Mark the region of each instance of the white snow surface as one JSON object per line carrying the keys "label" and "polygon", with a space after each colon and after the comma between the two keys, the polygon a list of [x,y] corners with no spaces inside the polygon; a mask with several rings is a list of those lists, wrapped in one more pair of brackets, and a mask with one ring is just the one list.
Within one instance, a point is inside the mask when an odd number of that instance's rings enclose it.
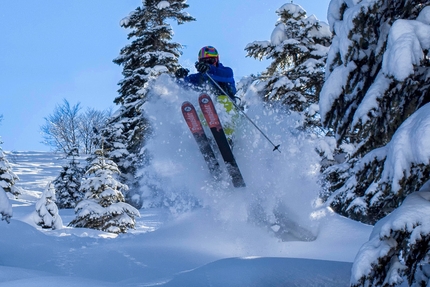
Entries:
{"label": "white snow surface", "polygon": [[[35,203],[43,191],[25,180],[34,176],[28,166],[38,167],[39,182],[48,180],[51,172],[60,171],[60,164],[52,153],[16,152],[14,167],[23,171],[18,173],[21,178],[19,185],[27,190],[32,188],[33,192],[26,193],[18,200],[11,200],[15,214],[10,223],[0,222],[0,286],[275,286],[348,286],[350,275],[351,263],[360,247],[367,239],[371,231],[371,227],[348,220],[327,211],[321,219],[317,240],[310,242],[281,242],[266,230],[236,220],[220,221],[209,207],[175,217],[170,216],[165,210],[141,210],[141,217],[137,218],[136,229],[127,234],[118,236],[90,229],[65,227],[74,218],[73,210],[59,210],[65,226],[58,230],[43,230],[32,223],[31,216],[35,208]],[[47,167],[42,164],[50,160],[59,164]]]}
{"label": "white snow surface", "polygon": [[[368,240],[372,227],[346,219],[318,206],[316,199],[318,189],[316,178],[318,168],[313,141],[301,135],[290,126],[298,119],[293,115],[287,116],[281,111],[266,111],[256,97],[245,98],[249,107],[246,112],[277,144],[281,143],[281,153],[273,152],[269,143],[250,125],[245,122],[237,133],[233,150],[247,184],[246,188],[234,189],[227,177],[218,182],[213,182],[209,175],[204,161],[182,118],[179,107],[185,99],[197,105],[198,93],[180,88],[167,77],[161,77],[156,84],[156,93],[151,95],[145,107],[154,127],[154,137],[148,141],[147,148],[152,157],[152,164],[143,171],[149,180],[158,180],[165,193],[177,194],[181,191],[202,201],[202,207],[191,209],[140,209],[141,217],[136,219],[136,229],[126,234],[118,235],[90,229],[66,227],[75,217],[74,210],[59,210],[64,227],[56,230],[44,230],[35,224],[32,215],[45,186],[57,176],[64,162],[51,152],[6,152],[14,172],[21,178],[17,184],[26,191],[16,199],[9,197],[13,207],[13,216],[10,224],[0,220],[0,286],[216,286],[349,286],[352,263],[360,247]],[[269,216],[272,209],[282,198],[292,219],[309,229],[316,235],[316,240],[308,242],[298,241],[281,241],[267,228],[250,223],[247,217],[251,206],[258,202]]]}

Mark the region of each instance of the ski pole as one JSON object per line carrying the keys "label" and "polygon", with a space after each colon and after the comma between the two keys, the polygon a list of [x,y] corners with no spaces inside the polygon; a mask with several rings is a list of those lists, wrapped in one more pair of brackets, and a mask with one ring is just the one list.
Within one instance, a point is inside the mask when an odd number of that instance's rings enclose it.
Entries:
{"label": "ski pole", "polygon": [[227,97],[232,103],[238,112],[239,112],[260,132],[274,148],[273,147],[273,151],[277,150],[278,151],[281,153],[280,149],[279,151],[280,144],[276,145],[271,141],[268,137],[252,120],[228,95],[216,81],[206,72],[206,76],[212,81],[221,92],[227,96]]}

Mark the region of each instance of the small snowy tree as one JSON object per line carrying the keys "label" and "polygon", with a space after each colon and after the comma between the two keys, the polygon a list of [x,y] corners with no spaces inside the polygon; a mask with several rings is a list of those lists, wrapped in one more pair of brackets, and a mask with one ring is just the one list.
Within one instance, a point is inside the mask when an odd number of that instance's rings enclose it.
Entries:
{"label": "small snowy tree", "polygon": [[[430,8],[427,1],[420,0],[408,1],[400,0],[358,1],[332,0],[329,7],[329,18],[330,26],[335,36],[328,56],[326,81],[320,94],[320,110],[323,124],[334,131],[338,146],[347,144],[354,147],[350,152],[346,162],[332,166],[325,171],[324,177],[328,185],[325,196],[336,211],[351,218],[367,223],[373,224],[399,206],[408,194],[420,188],[429,178],[429,162],[425,148],[422,155],[414,153],[410,144],[417,140],[411,134],[420,135],[410,130],[412,127],[425,133],[425,117],[417,116],[418,120],[412,120],[399,131],[399,127],[419,109],[430,101],[430,82],[428,78],[430,71]],[[417,156],[406,156],[410,152]],[[392,166],[397,168],[392,174]]]}
{"label": "small snowy tree", "polygon": [[329,46],[331,42],[331,33],[327,24],[316,19],[314,15],[307,17],[306,12],[300,5],[288,3],[279,8],[276,12],[280,17],[276,24],[269,41],[258,41],[248,44],[246,48],[248,55],[260,60],[264,58],[271,59],[272,63],[263,74],[258,84],[258,88],[266,101],[279,102],[287,106],[290,110],[303,113],[305,117],[304,126],[320,126],[318,112],[318,104],[319,95],[324,79],[324,68]]}
{"label": "small snowy tree", "polygon": [[[11,170],[11,167],[3,152],[2,148],[0,146],[0,213],[2,217],[1,219],[7,221],[5,222],[10,223],[10,218],[13,216],[12,207],[8,198],[6,192],[10,192],[12,194],[16,196],[20,194],[20,190],[14,185],[18,178]],[[0,115],[0,123],[2,119],[2,115]],[[1,139],[0,142],[1,145]]]}
{"label": "small snowy tree", "polygon": [[9,193],[15,196],[18,196],[22,192],[20,188],[16,187],[15,184],[19,179],[19,178],[12,170],[12,168],[9,162],[6,157],[6,156],[1,147],[0,148],[0,186],[4,191]]}
{"label": "small snowy tree", "polygon": [[124,198],[122,191],[127,189],[126,185],[122,184],[115,178],[115,174],[120,174],[117,165],[112,161],[105,158],[102,151],[99,156],[90,166],[86,173],[87,177],[82,180],[81,187],[81,192],[85,193],[83,200],[79,202],[75,208],[76,218],[70,222],[70,226],[96,229],[113,233],[124,233],[130,228],[134,228],[135,224],[135,217],[140,216],[139,211],[130,205],[124,202]]}
{"label": "small snowy tree", "polygon": [[12,208],[11,204],[3,188],[0,187],[0,211],[1,219],[7,221],[5,222],[10,223],[10,219],[12,216],[13,215]]}
{"label": "small snowy tree", "polygon": [[68,165],[64,166],[59,175],[53,182],[57,195],[57,204],[60,209],[65,208],[74,208],[79,201],[83,198],[83,194],[80,190],[80,188],[82,177],[85,171],[79,165],[79,161],[75,158],[79,155],[76,147],[66,157],[71,158]]}
{"label": "small snowy tree", "polygon": [[56,199],[55,194],[55,190],[52,184],[50,183],[42,194],[41,198],[37,201],[35,206],[36,208],[36,212],[38,216],[35,223],[45,229],[60,229],[63,227],[63,223],[58,211],[57,205],[55,203]]}
{"label": "small snowy tree", "polygon": [[163,73],[174,73],[179,66],[178,59],[181,53],[181,45],[171,41],[173,37],[173,31],[168,21],[172,20],[182,24],[195,20],[187,13],[182,11],[190,6],[183,0],[143,0],[143,7],[139,7],[120,22],[121,26],[132,30],[128,35],[128,39],[133,39],[132,43],[121,49],[120,56],[115,59],[114,63],[123,66],[124,79],[120,82],[119,96],[113,102],[121,105],[117,112],[112,116],[107,126],[101,133],[105,143],[105,148],[108,152],[109,157],[117,163],[122,175],[123,179],[132,189],[127,195],[128,199],[134,195],[138,185],[136,174],[137,168],[143,164],[144,155],[141,151],[145,141],[145,137],[149,132],[148,121],[144,118],[142,106],[145,102],[151,80]]}

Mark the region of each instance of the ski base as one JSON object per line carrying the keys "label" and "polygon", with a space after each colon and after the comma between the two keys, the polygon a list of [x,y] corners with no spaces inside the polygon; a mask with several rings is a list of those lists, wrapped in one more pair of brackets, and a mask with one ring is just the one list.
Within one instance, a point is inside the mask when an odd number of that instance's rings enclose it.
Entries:
{"label": "ski base", "polygon": [[212,176],[216,178],[220,176],[221,172],[219,164],[216,158],[215,154],[205,133],[202,125],[195,109],[193,105],[189,102],[184,102],[181,108],[183,116],[202,154]]}
{"label": "ski base", "polygon": [[231,149],[222,126],[212,100],[209,95],[205,94],[201,94],[199,98],[199,104],[208,125],[216,142],[223,159],[226,165],[227,170],[232,179],[233,187],[245,187],[246,185],[238,166]]}

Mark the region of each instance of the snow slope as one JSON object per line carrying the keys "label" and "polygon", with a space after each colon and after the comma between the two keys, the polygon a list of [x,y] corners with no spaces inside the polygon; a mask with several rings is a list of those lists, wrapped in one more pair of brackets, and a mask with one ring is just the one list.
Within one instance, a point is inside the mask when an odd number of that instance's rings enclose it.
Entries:
{"label": "snow slope", "polygon": [[[73,210],[59,210],[65,228],[54,230],[43,230],[34,224],[35,204],[48,182],[56,177],[64,161],[54,154],[46,152],[6,152],[13,170],[21,178],[17,185],[27,191],[17,199],[11,199],[14,213],[10,224],[0,221],[0,286],[253,286],[345,286],[349,284],[351,267],[358,250],[368,239],[373,227],[348,220],[318,206],[316,196],[318,187],[316,180],[318,166],[311,139],[304,137],[295,131],[294,124],[298,119],[291,115],[286,117],[282,111],[265,111],[260,103],[253,103],[255,96],[246,99],[250,107],[246,112],[277,143],[281,144],[281,153],[274,153],[261,135],[244,123],[235,141],[234,152],[247,184],[247,188],[233,189],[227,178],[215,183],[209,177],[206,166],[180,114],[180,105],[185,99],[196,103],[197,93],[180,89],[167,78],[161,78],[156,85],[156,94],[151,95],[145,108],[154,128],[154,136],[146,145],[153,161],[144,171],[143,183],[158,183],[165,195],[181,203],[162,209],[142,209],[134,230],[126,234],[116,235],[89,229],[66,227],[75,216]],[[313,241],[281,241],[268,226],[255,224],[249,217],[257,205],[269,220],[273,219],[273,210],[282,199],[289,218],[312,231],[317,239]],[[198,198],[202,207],[188,208],[187,198]]]}
{"label": "snow slope", "polygon": [[[264,229],[239,221],[222,221],[213,216],[211,207],[173,217],[163,210],[141,210],[142,216],[138,220],[136,230],[124,235],[117,236],[93,230],[68,228],[52,231],[45,231],[36,227],[31,221],[34,204],[47,181],[51,180],[60,167],[61,162],[51,153],[19,152],[14,154],[11,164],[21,180],[20,187],[30,191],[22,199],[12,200],[14,215],[9,225],[0,221],[0,286],[123,286],[348,286],[351,264],[360,246],[367,240],[372,228],[332,214],[325,217],[320,221],[318,239],[312,242],[282,242]],[[65,226],[75,216],[72,210],[60,210]]]}
{"label": "snow slope", "polygon": [[[11,224],[1,223],[0,252],[0,286],[105,286],[347,286],[350,276],[351,262],[360,245],[365,242],[370,231],[368,227],[359,225],[333,215],[324,226],[322,236],[313,242],[280,242],[268,233],[260,229],[247,226],[229,226],[213,221],[207,209],[172,220],[167,220],[162,211],[143,213],[139,223],[139,228],[133,233],[116,237],[92,230],[67,228],[55,231],[42,231],[20,220],[12,219]],[[18,217],[30,213],[32,209],[24,206],[18,207],[15,202],[14,210]],[[70,212],[65,212],[62,217],[70,217]]]}

